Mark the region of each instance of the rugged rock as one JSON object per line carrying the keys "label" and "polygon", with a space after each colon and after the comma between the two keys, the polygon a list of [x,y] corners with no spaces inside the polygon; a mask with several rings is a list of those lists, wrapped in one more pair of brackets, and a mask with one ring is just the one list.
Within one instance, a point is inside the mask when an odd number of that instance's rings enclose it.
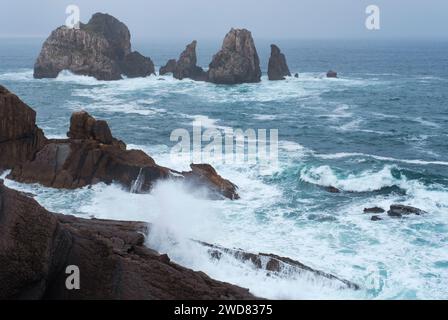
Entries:
{"label": "rugged rock", "polygon": [[214,56],[212,61],[209,66],[208,77],[208,81],[218,84],[229,84],[252,83],[261,82],[261,74],[260,63],[256,48],[251,33],[245,29],[234,29],[232,28],[223,41],[222,49]]}
{"label": "rugged rock", "polygon": [[371,217],[371,221],[381,221],[384,220],[380,217],[376,215],[375,215]]}
{"label": "rugged rock", "polygon": [[268,76],[269,80],[285,80],[285,76],[291,76],[286,60],[285,56],[276,45],[272,44],[271,47],[271,55],[269,60],[268,69]]}
{"label": "rugged rock", "polygon": [[11,168],[15,165],[28,160],[32,160],[36,152],[45,144],[46,140],[42,131],[36,125],[36,112],[28,106],[15,95],[2,86],[0,86],[0,171]]}
{"label": "rugged rock", "polygon": [[389,216],[394,217],[401,217],[404,215],[412,215],[410,214],[421,215],[426,214],[426,212],[420,209],[414,207],[396,204],[390,206],[390,210],[387,212]]}
{"label": "rugged rock", "polygon": [[70,123],[70,131],[66,134],[70,139],[60,140],[51,140],[40,150],[36,154],[33,160],[14,167],[8,177],[17,181],[27,183],[39,183],[48,187],[72,189],[101,182],[109,183],[118,182],[131,189],[137,181],[140,185],[137,191],[149,191],[156,180],[168,178],[171,170],[156,165],[155,161],[142,151],[134,150],[126,150],[126,145],[113,137],[107,122],[95,119],[86,112],[77,112],[72,115]]}
{"label": "rugged rock", "polygon": [[188,183],[192,183],[198,185],[203,185],[207,186],[212,193],[212,197],[221,197],[223,196],[232,200],[236,200],[240,198],[237,192],[238,187],[230,181],[225,179],[221,177],[211,165],[207,164],[191,164],[190,166],[192,170],[191,172],[184,172],[182,173]]}
{"label": "rugged rock", "polygon": [[130,33],[126,25],[108,14],[97,13],[92,16],[88,24],[81,24],[79,29],[70,29],[65,26],[60,27],[51,33],[50,37],[45,41],[34,68],[34,78],[55,78],[62,70],[68,70],[76,74],[92,76],[100,80],[120,80],[122,74],[131,77],[145,76],[154,73],[154,66],[151,60],[142,56],[137,52],[131,52]]}
{"label": "rugged rock", "polygon": [[208,248],[208,252],[212,258],[219,260],[222,259],[223,255],[228,255],[243,262],[251,262],[254,268],[267,271],[272,276],[284,277],[285,274],[291,277],[295,275],[301,275],[306,274],[338,283],[341,289],[352,289],[356,290],[360,289],[359,285],[350,281],[343,279],[331,274],[318,270],[312,268],[292,259],[271,254],[259,253],[257,254],[246,252],[240,249],[231,249],[203,242],[198,241],[198,243]]}
{"label": "rugged rock", "polygon": [[364,213],[383,213],[386,211],[382,208],[378,207],[374,207],[370,208],[366,208],[364,209]]}
{"label": "rugged rock", "polygon": [[328,77],[326,78],[337,78],[338,76],[337,72],[331,70],[329,71],[328,71],[326,76]]}
{"label": "rugged rock", "polygon": [[176,67],[177,63],[175,59],[170,59],[165,66],[161,67],[159,71],[159,75],[164,75],[170,73],[174,74]]}
{"label": "rugged rock", "polygon": [[181,80],[187,78],[189,78],[198,81],[204,81],[207,79],[207,75],[202,68],[197,66],[197,60],[196,51],[197,41],[193,41],[193,42],[189,44],[186,48],[181,54],[176,64],[173,74],[174,78]]}
{"label": "rugged rock", "polygon": [[126,75],[128,78],[132,78],[145,77],[155,74],[155,69],[154,64],[151,59],[142,55],[138,52],[132,52],[124,57],[123,63],[122,61],[121,66],[122,73]]}
{"label": "rugged rock", "polygon": [[[195,272],[171,262],[167,255],[162,255],[144,246],[145,238],[143,234],[149,232],[145,223],[98,220],[86,220],[73,217],[49,213],[34,200],[16,191],[7,189],[0,180],[0,299],[49,299],[66,300],[79,299],[83,300],[110,299],[183,299],[255,299],[247,290],[227,283],[213,280],[201,272]],[[65,282],[68,276],[65,272],[67,266],[76,265],[80,272],[80,290],[67,290]]]}

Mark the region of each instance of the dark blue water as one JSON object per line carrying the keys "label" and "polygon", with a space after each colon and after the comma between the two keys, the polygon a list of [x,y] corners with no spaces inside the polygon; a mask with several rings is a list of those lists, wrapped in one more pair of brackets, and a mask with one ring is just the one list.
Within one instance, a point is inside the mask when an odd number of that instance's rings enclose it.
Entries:
{"label": "dark blue water", "polygon": [[[65,73],[55,80],[32,80],[32,67],[43,39],[3,39],[0,43],[0,83],[14,92],[37,111],[39,124],[49,136],[62,137],[67,131],[70,114],[75,110],[84,109],[110,123],[114,135],[134,147],[147,151],[161,164],[180,169],[188,167],[188,161],[173,161],[169,153],[174,143],[170,141],[170,133],[179,127],[191,130],[192,121],[200,120],[205,128],[279,129],[279,168],[270,168],[254,165],[213,163],[223,175],[239,185],[242,200],[237,202],[210,202],[193,198],[187,190],[177,190],[175,186],[165,186],[150,196],[127,195],[117,187],[99,187],[77,191],[58,191],[32,186],[40,202],[52,210],[112,218],[140,219],[160,223],[159,214],[169,217],[161,225],[185,236],[181,230],[193,230],[195,238],[250,250],[286,255],[359,283],[364,287],[361,293],[335,291],[324,284],[310,284],[302,279],[287,282],[233,270],[234,266],[217,267],[200,257],[185,256],[185,248],[159,246],[184,265],[203,270],[220,279],[241,284],[266,297],[311,298],[331,297],[400,299],[407,298],[448,298],[448,63],[448,43],[433,41],[282,41],[277,43],[286,54],[291,71],[300,73],[300,79],[292,78],[282,82],[268,82],[265,75],[261,84],[226,86],[175,80],[168,76],[110,82],[102,82]],[[384,221],[374,222],[362,212],[364,207],[379,206],[386,208],[393,203],[413,205],[427,211],[427,215],[396,220],[384,216]],[[179,55],[187,43],[134,43],[134,48],[151,57],[158,66]],[[198,43],[198,62],[205,68],[220,45],[220,40]],[[255,39],[265,74],[271,42]],[[340,79],[327,79],[323,76],[330,69],[338,70]],[[329,194],[322,187],[331,185],[342,190],[341,194]],[[168,194],[178,194],[173,203],[160,205]],[[9,182],[17,188],[28,188]],[[191,217],[185,221],[178,215]]]}

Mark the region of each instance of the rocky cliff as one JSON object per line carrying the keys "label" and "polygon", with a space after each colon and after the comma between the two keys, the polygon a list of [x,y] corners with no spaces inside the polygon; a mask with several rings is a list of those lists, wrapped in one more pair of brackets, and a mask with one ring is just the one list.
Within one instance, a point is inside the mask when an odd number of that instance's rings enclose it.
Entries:
{"label": "rocky cliff", "polygon": [[214,55],[213,59],[209,66],[208,77],[208,81],[218,84],[231,84],[250,83],[261,82],[261,74],[260,63],[256,48],[251,33],[245,29],[231,29],[231,31],[226,35],[221,49],[218,53]]}
{"label": "rocky cliff", "polygon": [[[168,256],[160,254],[144,246],[147,227],[145,223],[98,220],[87,220],[51,213],[42,208],[36,201],[19,192],[6,188],[0,179],[0,299],[119,299],[238,299],[255,299],[246,289],[214,280],[201,272],[195,272],[171,262]],[[67,290],[65,282],[68,276],[65,272],[67,267],[73,265],[80,269],[80,290]]]}
{"label": "rocky cliff", "polygon": [[33,159],[35,153],[44,145],[46,140],[42,131],[36,125],[36,113],[16,96],[0,85],[0,171],[11,168],[15,165]]}
{"label": "rocky cliff", "polygon": [[269,80],[284,80],[286,76],[291,76],[288,65],[287,64],[285,55],[283,54],[277,46],[273,44],[271,47],[271,55],[269,60],[268,69],[268,76]]}
{"label": "rocky cliff", "polygon": [[131,52],[130,33],[126,25],[108,14],[95,13],[87,24],[81,24],[79,29],[70,29],[65,26],[60,27],[51,33],[50,37],[45,41],[35,64],[34,73],[34,78],[55,78],[63,70],[68,70],[76,74],[91,76],[101,80],[118,80],[122,78],[122,74],[128,77],[144,77],[154,73],[154,66],[150,58],[144,57],[137,52]]}

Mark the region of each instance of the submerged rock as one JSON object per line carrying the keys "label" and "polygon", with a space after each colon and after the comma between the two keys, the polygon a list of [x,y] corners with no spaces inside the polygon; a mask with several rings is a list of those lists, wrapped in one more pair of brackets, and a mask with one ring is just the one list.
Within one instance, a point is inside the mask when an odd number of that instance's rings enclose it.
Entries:
{"label": "submerged rock", "polygon": [[177,62],[175,59],[170,59],[165,66],[161,67],[159,71],[159,75],[164,75],[170,73],[174,73],[176,68]]}
{"label": "submerged rock", "polygon": [[174,78],[181,80],[187,78],[189,78],[198,81],[205,81],[207,78],[207,74],[202,68],[197,66],[197,60],[196,51],[197,41],[193,41],[193,42],[189,44],[186,48],[181,54],[175,66],[173,74]]}
{"label": "submerged rock", "polygon": [[374,207],[370,208],[366,208],[364,209],[364,213],[383,213],[386,211],[382,208],[378,207]]}
{"label": "submerged rock", "polygon": [[69,70],[75,74],[91,76],[99,80],[120,80],[123,74],[129,77],[144,77],[154,73],[154,66],[150,58],[146,58],[137,52],[131,52],[130,33],[126,25],[108,14],[95,13],[87,24],[81,24],[79,29],[70,29],[65,26],[60,27],[52,32],[50,36],[44,43],[34,67],[34,78],[55,78],[62,70]]}
{"label": "submerged rock", "polygon": [[[19,192],[6,188],[0,179],[0,299],[92,300],[103,299],[148,299],[179,300],[194,299],[198,300],[211,299],[255,299],[248,290],[226,283],[214,280],[202,272],[195,272],[174,263],[165,255],[161,255],[145,246],[145,234],[149,232],[146,224],[138,222],[131,222],[100,220],[88,220],[48,212],[35,201]],[[76,265],[80,271],[80,290],[67,290],[66,283],[67,278],[66,267]]]}
{"label": "submerged rock", "polygon": [[341,190],[335,187],[331,186],[326,186],[328,187],[324,187],[324,190],[331,193],[341,193]]}
{"label": "submerged rock", "polygon": [[394,217],[401,217],[404,215],[409,215],[413,214],[418,215],[422,215],[426,213],[426,212],[420,209],[414,207],[396,204],[390,206],[390,210],[387,212],[389,216]]}
{"label": "submerged rock", "polygon": [[240,249],[231,249],[198,241],[198,243],[208,248],[209,255],[213,258],[219,260],[226,254],[242,262],[250,262],[254,268],[267,271],[274,274],[279,277],[294,277],[294,275],[310,275],[338,283],[341,289],[349,289],[358,290],[361,288],[357,284],[328,273],[318,270],[312,268],[292,259],[272,254],[259,253],[257,254],[246,252]]}
{"label": "submerged rock", "polygon": [[0,85],[0,172],[6,169],[10,169],[15,165],[32,159],[37,151],[45,144],[46,140],[42,130],[36,126],[36,112],[20,100],[17,96],[10,92],[4,87]]}
{"label": "submerged rock", "polygon": [[261,82],[261,76],[260,61],[251,33],[245,29],[232,29],[225,37],[222,48],[218,53],[214,55],[213,59],[209,66],[208,77],[208,81],[217,84],[231,84],[252,83]]}
{"label": "submerged rock", "polygon": [[376,215],[375,215],[371,217],[371,221],[381,221],[384,220],[380,217]]}
{"label": "submerged rock", "polygon": [[285,80],[285,76],[291,76],[286,60],[285,56],[276,45],[272,44],[271,47],[271,55],[269,60],[268,69],[268,76],[269,80]]}
{"label": "submerged rock", "polygon": [[299,73],[297,73],[293,76],[296,78],[299,78]]}
{"label": "submerged rock", "polygon": [[326,76],[328,77],[326,78],[337,78],[338,76],[337,72],[331,70],[329,71],[328,71]]}

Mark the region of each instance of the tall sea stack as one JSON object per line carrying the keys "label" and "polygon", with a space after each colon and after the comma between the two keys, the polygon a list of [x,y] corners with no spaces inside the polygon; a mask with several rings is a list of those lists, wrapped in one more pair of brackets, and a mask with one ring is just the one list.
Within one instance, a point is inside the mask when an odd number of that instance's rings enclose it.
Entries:
{"label": "tall sea stack", "polygon": [[208,77],[208,81],[213,83],[220,84],[256,83],[261,81],[261,73],[260,62],[251,32],[245,29],[232,29],[225,37],[222,48],[218,53],[214,55],[213,59],[209,66]]}
{"label": "tall sea stack", "polygon": [[131,51],[130,32],[126,25],[110,15],[101,13],[95,13],[87,24],[80,24],[80,29],[71,29],[65,26],[60,27],[52,32],[50,36],[44,43],[34,68],[34,78],[55,78],[62,70],[69,70],[75,74],[91,76],[99,80],[120,80],[123,74],[128,77],[145,77],[154,73],[154,65],[150,58],[144,57],[140,53]]}
{"label": "tall sea stack", "polygon": [[285,80],[285,76],[291,76],[286,60],[285,56],[276,45],[272,44],[271,47],[271,55],[269,61],[268,70],[268,74],[269,80]]}

